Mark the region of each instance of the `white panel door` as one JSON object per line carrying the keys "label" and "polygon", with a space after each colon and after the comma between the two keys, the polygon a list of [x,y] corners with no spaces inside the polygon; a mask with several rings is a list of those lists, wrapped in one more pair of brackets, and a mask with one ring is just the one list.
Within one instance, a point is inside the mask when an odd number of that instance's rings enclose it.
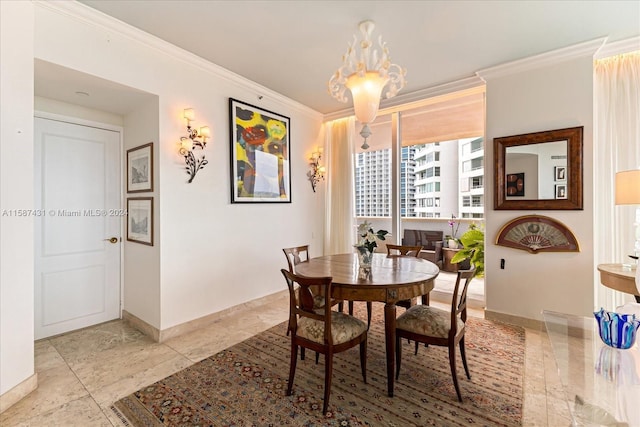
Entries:
{"label": "white panel door", "polygon": [[121,221],[125,218],[121,212],[120,167],[120,132],[47,119],[35,118],[35,236],[35,338],[39,339],[103,322],[120,317],[120,247]]}

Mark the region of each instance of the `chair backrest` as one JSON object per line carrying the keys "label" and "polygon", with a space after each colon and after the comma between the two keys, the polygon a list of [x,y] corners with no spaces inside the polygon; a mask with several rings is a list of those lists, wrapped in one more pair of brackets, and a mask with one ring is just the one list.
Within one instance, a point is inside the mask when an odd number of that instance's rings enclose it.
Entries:
{"label": "chair backrest", "polygon": [[387,256],[404,256],[408,255],[418,257],[421,250],[422,250],[422,246],[395,245],[391,244],[386,244],[387,252]]}
{"label": "chair backrest", "polygon": [[457,332],[457,317],[459,316],[462,321],[466,323],[467,315],[467,294],[469,285],[472,279],[475,275],[475,268],[467,270],[458,270],[456,282],[452,296],[451,313],[451,326],[450,333],[454,336]]}
{"label": "chair backrest", "polygon": [[282,268],[281,271],[287,283],[290,299],[290,315],[291,322],[290,327],[293,334],[296,334],[298,318],[305,317],[318,320],[324,323],[324,338],[326,344],[332,344],[331,329],[331,305],[326,303],[322,310],[314,309],[314,296],[312,289],[320,289],[320,294],[326,298],[331,295],[332,277],[313,277],[299,276]]}
{"label": "chair backrest", "polygon": [[435,250],[436,242],[443,242],[443,232],[441,231],[424,230],[420,230],[419,244],[422,245],[425,250]]}
{"label": "chair backrest", "polygon": [[309,257],[308,250],[309,245],[305,245],[301,246],[294,247],[288,248],[284,248],[283,251],[287,259],[288,266],[290,272],[295,272],[294,268],[298,264],[302,262],[308,261]]}

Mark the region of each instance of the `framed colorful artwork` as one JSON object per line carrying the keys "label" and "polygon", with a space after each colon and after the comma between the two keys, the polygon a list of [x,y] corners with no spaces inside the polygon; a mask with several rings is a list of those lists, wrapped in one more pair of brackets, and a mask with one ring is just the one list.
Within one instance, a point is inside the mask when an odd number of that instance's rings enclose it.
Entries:
{"label": "framed colorful artwork", "polygon": [[231,176],[231,203],[291,203],[290,144],[290,119],[279,114],[230,98]]}
{"label": "framed colorful artwork", "polygon": [[127,240],[138,243],[153,246],[153,231],[154,227],[153,218],[153,197],[136,197],[136,198],[127,198]]}
{"label": "framed colorful artwork", "polygon": [[127,150],[127,193],[145,192],[149,192],[153,191],[153,143],[150,143]]}

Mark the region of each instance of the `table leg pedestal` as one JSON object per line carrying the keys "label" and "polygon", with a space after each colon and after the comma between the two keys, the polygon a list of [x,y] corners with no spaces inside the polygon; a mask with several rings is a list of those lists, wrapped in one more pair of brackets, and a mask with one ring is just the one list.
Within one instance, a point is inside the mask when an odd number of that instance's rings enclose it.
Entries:
{"label": "table leg pedestal", "polygon": [[386,303],[384,308],[385,324],[386,355],[388,388],[388,393],[389,397],[393,397],[394,389],[394,380],[395,350],[396,341],[395,337],[396,319],[396,307],[395,303]]}

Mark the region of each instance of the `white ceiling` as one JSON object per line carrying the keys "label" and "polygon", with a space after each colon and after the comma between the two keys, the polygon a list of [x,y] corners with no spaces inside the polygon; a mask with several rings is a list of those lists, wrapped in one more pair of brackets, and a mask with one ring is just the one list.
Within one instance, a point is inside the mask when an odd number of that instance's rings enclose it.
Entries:
{"label": "white ceiling", "polygon": [[640,36],[640,1],[312,1],[195,1],[152,0],[140,1],[80,0],[85,4],[156,36],[325,114],[345,109],[349,105],[341,104],[327,93],[327,81],[338,67],[360,21],[371,18],[376,24],[375,39],[380,34],[389,48],[392,60],[407,69],[407,86],[400,94],[404,94],[473,76],[478,70],[601,37],[608,37],[608,43]]}

